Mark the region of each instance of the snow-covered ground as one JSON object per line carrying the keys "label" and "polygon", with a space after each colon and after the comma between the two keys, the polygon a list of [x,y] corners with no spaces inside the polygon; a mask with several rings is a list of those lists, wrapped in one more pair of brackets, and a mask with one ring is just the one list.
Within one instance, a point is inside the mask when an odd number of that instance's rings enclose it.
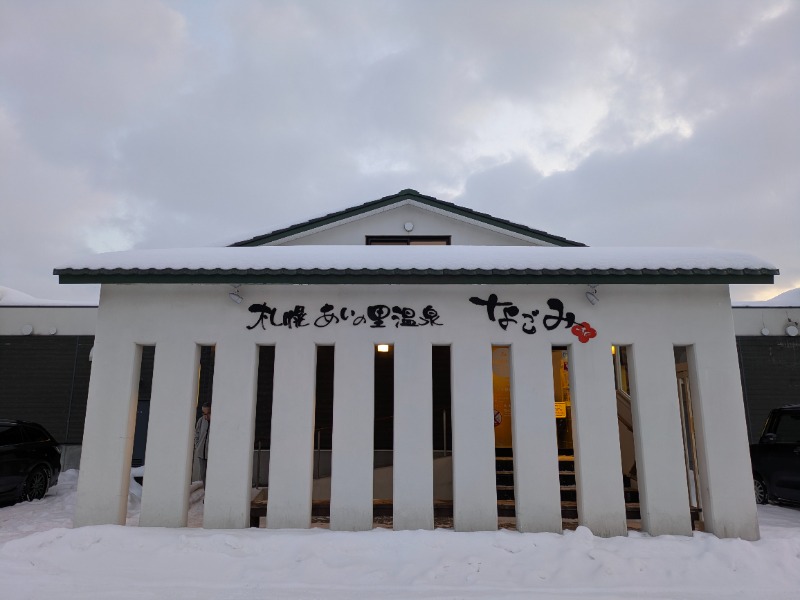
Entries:
{"label": "snow-covered ground", "polygon": [[559,600],[640,598],[671,599],[800,599],[800,509],[774,506],[758,507],[762,538],[758,543],[718,538],[699,532],[690,538],[667,536],[653,538],[632,531],[628,538],[597,539],[585,528],[557,534],[522,534],[512,531],[457,533],[449,530],[398,532],[381,529],[356,533],[332,532],[322,528],[302,531],[238,530],[201,530],[202,489],[193,488],[188,529],[138,528],[139,499],[134,484],[129,504],[128,527],[100,526],[70,529],[78,472],[68,470],[44,500],[0,508],[0,598],[5,600],[76,599],[313,599],[490,599],[555,598]]}

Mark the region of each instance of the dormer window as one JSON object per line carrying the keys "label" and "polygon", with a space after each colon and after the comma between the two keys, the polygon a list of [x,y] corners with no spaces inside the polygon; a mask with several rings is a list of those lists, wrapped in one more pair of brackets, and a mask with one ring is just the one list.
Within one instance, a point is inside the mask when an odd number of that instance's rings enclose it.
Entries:
{"label": "dormer window", "polygon": [[384,246],[389,245],[393,246],[398,245],[451,245],[451,236],[366,236],[366,245],[379,245]]}

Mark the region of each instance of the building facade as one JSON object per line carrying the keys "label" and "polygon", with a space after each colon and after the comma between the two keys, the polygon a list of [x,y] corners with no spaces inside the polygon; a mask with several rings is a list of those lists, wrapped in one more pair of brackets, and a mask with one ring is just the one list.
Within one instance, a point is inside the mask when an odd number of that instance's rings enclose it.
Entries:
{"label": "building facade", "polygon": [[204,512],[206,528],[235,528],[249,525],[258,422],[269,428],[266,524],[269,528],[310,527],[323,446],[330,466],[326,501],[332,530],[371,529],[378,501],[390,504],[395,529],[433,528],[436,502],[442,495],[436,478],[442,458],[448,462],[453,527],[463,531],[497,529],[500,511],[499,456],[513,456],[513,510],[519,531],[563,531],[563,487],[558,466],[571,456],[577,521],[602,536],[627,534],[627,486],[636,487],[642,529],[652,534],[689,534],[698,511],[705,530],[722,537],[759,537],[750,477],[746,429],[728,284],[772,281],[776,268],[750,256],[709,251],[593,248],[407,191],[225,248],[116,253],[61,267],[56,271],[63,283],[101,283],[75,524],[124,523],[142,369],[142,354],[153,350],[141,525],[185,527],[192,462],[192,438],[199,393],[201,356],[213,348],[213,411]]}

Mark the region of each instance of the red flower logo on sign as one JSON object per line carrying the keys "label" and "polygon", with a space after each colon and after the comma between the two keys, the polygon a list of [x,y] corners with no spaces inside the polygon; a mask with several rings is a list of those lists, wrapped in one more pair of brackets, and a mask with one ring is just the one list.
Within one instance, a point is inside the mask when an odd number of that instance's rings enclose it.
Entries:
{"label": "red flower logo on sign", "polygon": [[593,328],[592,328],[588,322],[582,322],[582,323],[574,325],[571,329],[572,334],[578,337],[579,341],[582,343],[586,343],[592,338],[596,337],[597,331]]}

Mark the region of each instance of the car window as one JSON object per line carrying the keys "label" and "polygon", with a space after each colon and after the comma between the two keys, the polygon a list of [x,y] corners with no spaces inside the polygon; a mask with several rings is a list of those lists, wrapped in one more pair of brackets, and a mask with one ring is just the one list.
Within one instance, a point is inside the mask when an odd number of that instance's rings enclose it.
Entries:
{"label": "car window", "polygon": [[787,413],[782,414],[775,430],[776,436],[776,441],[780,443],[800,443],[800,413]]}
{"label": "car window", "polygon": [[46,441],[50,439],[48,434],[38,427],[26,426],[24,430],[25,436],[26,441],[31,442],[35,442]]}
{"label": "car window", "polygon": [[23,441],[22,430],[19,425],[0,425],[0,446],[20,443]]}

